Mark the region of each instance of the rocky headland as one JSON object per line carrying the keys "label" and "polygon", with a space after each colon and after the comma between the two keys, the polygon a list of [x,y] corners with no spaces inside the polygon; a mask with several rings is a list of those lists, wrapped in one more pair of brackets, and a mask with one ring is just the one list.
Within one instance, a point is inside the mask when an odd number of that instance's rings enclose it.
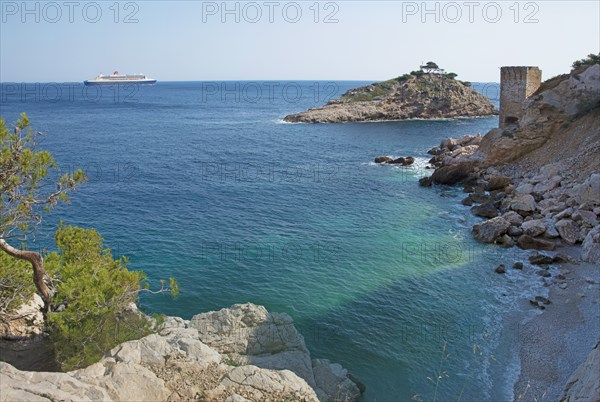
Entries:
{"label": "rocky headland", "polygon": [[[597,315],[585,315],[578,300],[591,299],[588,308],[596,311],[600,301],[597,276],[600,259],[600,123],[600,64],[583,65],[571,72],[544,82],[535,93],[524,101],[522,115],[517,124],[491,130],[484,136],[468,136],[447,139],[430,150],[433,174],[420,180],[421,186],[462,184],[466,196],[461,202],[483,220],[472,227],[472,234],[477,241],[533,251],[524,260],[550,289],[550,297],[537,296],[528,301],[531,307],[546,310],[535,323],[536,328],[546,328],[548,332],[540,333],[539,345],[531,350],[531,344],[521,346],[522,374],[515,387],[515,395],[526,395],[545,400],[600,401],[598,346],[594,348],[588,359],[569,379],[562,395],[556,391],[556,382],[567,380],[557,374],[565,357],[548,357],[564,349],[565,339],[553,334],[567,334],[581,327],[593,328],[578,345],[595,344],[598,340]],[[575,270],[580,271],[588,268],[590,277],[577,279]],[[502,266],[489,268],[500,274],[508,274],[509,270]],[[523,261],[511,262],[514,269],[523,269]]]}
{"label": "rocky headland", "polygon": [[289,115],[284,118],[285,122],[308,123],[331,123],[391,120],[449,118],[486,116],[498,113],[488,98],[471,88],[468,84],[455,79],[453,75],[433,73],[421,73],[414,72],[394,79],[348,90],[339,99],[331,100],[324,107],[313,108],[301,113]]}
{"label": "rocky headland", "polygon": [[270,313],[262,306],[247,303],[216,311],[199,314],[188,320],[168,316],[155,333],[140,339],[120,344],[105,354],[99,362],[85,368],[69,372],[42,372],[22,371],[5,362],[0,362],[0,401],[174,401],[193,400],[238,402],[257,401],[357,401],[365,387],[342,366],[324,359],[312,359],[301,334],[294,327],[291,317],[286,314]]}

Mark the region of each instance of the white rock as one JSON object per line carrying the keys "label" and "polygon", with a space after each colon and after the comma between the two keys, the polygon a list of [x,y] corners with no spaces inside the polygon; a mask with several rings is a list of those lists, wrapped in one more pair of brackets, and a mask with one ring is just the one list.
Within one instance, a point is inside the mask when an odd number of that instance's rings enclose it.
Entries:
{"label": "white rock", "polygon": [[579,240],[580,234],[578,225],[570,219],[562,219],[555,224],[555,226],[560,235],[564,240],[570,244],[575,244]]}
{"label": "white rock", "polygon": [[600,174],[594,173],[583,183],[575,188],[576,189],[580,203],[588,202],[596,205],[600,205]]}
{"label": "white rock", "polygon": [[532,219],[534,220],[524,221],[521,227],[523,229],[524,233],[530,236],[535,237],[543,234],[547,229],[545,224],[543,220],[539,219]]}
{"label": "white rock", "polygon": [[593,229],[589,231],[584,240],[582,246],[582,260],[593,263],[600,264],[600,226],[598,226]]}
{"label": "white rock", "polygon": [[524,213],[528,214],[534,212],[536,209],[536,204],[535,200],[533,196],[529,194],[517,194],[512,200],[510,206],[512,210],[522,214]]}

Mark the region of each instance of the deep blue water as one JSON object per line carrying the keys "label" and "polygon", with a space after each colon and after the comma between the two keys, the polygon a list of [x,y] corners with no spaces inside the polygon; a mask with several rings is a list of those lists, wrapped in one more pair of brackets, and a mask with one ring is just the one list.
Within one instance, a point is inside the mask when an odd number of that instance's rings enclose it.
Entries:
{"label": "deep blue water", "polygon": [[[416,181],[426,173],[427,150],[447,137],[486,132],[497,124],[497,117],[446,120],[314,125],[281,123],[284,115],[313,107],[364,82],[305,82],[165,82],[138,90],[105,88],[84,90],[79,84],[1,84],[0,115],[13,123],[24,110],[37,130],[45,132],[43,146],[53,152],[62,170],[84,167],[90,180],[72,196],[72,205],[59,207],[44,222],[34,244],[47,247],[59,218],[69,224],[97,228],[115,255],[128,255],[131,268],[144,270],[156,286],[160,278],[177,277],[182,293],[176,301],[162,295],[142,298],[143,310],[188,318],[197,313],[249,301],[292,316],[314,356],[339,362],[366,382],[368,401],[405,401],[416,395],[425,400],[501,401],[509,399],[516,366],[510,345],[514,343],[504,326],[503,314],[519,297],[525,277],[516,271],[500,278],[492,268],[511,257],[508,251],[475,243],[468,232],[476,219],[458,201],[464,196],[459,188],[421,188]],[[405,169],[374,165],[374,156],[390,155],[417,157],[416,166]],[[497,94],[497,85],[490,85],[487,94]],[[445,372],[436,388],[436,372]]]}

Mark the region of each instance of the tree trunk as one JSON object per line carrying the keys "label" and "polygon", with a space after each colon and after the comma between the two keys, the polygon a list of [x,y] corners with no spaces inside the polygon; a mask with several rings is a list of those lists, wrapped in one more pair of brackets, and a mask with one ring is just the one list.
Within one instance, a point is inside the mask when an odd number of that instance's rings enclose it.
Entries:
{"label": "tree trunk", "polygon": [[52,293],[44,281],[46,274],[44,268],[43,260],[41,254],[36,252],[24,250],[20,250],[9,245],[5,240],[0,238],[0,249],[4,251],[11,256],[23,260],[28,261],[31,265],[33,269],[33,277],[34,283],[44,302],[44,312],[47,312],[50,306],[51,298]]}

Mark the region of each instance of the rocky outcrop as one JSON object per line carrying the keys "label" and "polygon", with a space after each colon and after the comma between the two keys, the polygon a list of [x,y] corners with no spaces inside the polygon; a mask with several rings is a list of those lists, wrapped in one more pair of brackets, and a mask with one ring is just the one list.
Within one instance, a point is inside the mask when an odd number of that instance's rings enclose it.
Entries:
{"label": "rocky outcrop", "polygon": [[426,119],[483,116],[497,114],[495,109],[488,98],[459,81],[441,74],[425,74],[418,76],[406,75],[395,79],[349,90],[338,99],[328,102],[325,106],[311,109],[301,113],[286,116],[284,120],[288,122],[317,123],[330,123],[387,120],[398,120],[420,118]]}
{"label": "rocky outcrop", "polygon": [[577,369],[568,380],[564,388],[564,392],[560,402],[581,402],[600,401],[600,341],[589,354],[587,358]]}
{"label": "rocky outcrop", "polygon": [[436,168],[431,177],[419,180],[422,185],[465,183],[465,192],[471,193],[462,203],[470,207],[474,215],[494,219],[497,214],[511,217],[509,226],[505,233],[500,233],[496,219],[473,227],[474,237],[481,241],[498,243],[506,247],[515,244],[525,249],[552,250],[559,246],[583,244],[582,255],[584,260],[594,262],[600,259],[598,227],[600,222],[600,127],[597,123],[600,118],[600,65],[595,64],[553,80],[552,85],[542,85],[541,89],[524,103],[524,116],[516,127],[508,129],[493,129],[477,141],[470,135],[459,139],[449,138],[428,152],[434,156],[429,162]]}
{"label": "rocky outcrop", "polygon": [[44,319],[41,311],[44,304],[42,299],[38,294],[34,294],[31,300],[8,314],[3,314],[0,318],[0,338],[16,338],[42,334]]}
{"label": "rocky outcrop", "polygon": [[269,400],[332,401],[336,400],[353,401],[360,396],[361,390],[349,373],[338,364],[333,364],[326,360],[312,359],[301,336],[287,314],[269,313],[264,307],[246,303],[218,311],[196,315],[189,321],[174,317],[168,317],[159,333],[121,344],[109,352],[97,363],[86,368],[66,373],[31,372],[21,371],[6,363],[0,363],[1,400],[19,401],[42,400],[86,401],[165,401],[202,399],[208,401],[262,401]]}

